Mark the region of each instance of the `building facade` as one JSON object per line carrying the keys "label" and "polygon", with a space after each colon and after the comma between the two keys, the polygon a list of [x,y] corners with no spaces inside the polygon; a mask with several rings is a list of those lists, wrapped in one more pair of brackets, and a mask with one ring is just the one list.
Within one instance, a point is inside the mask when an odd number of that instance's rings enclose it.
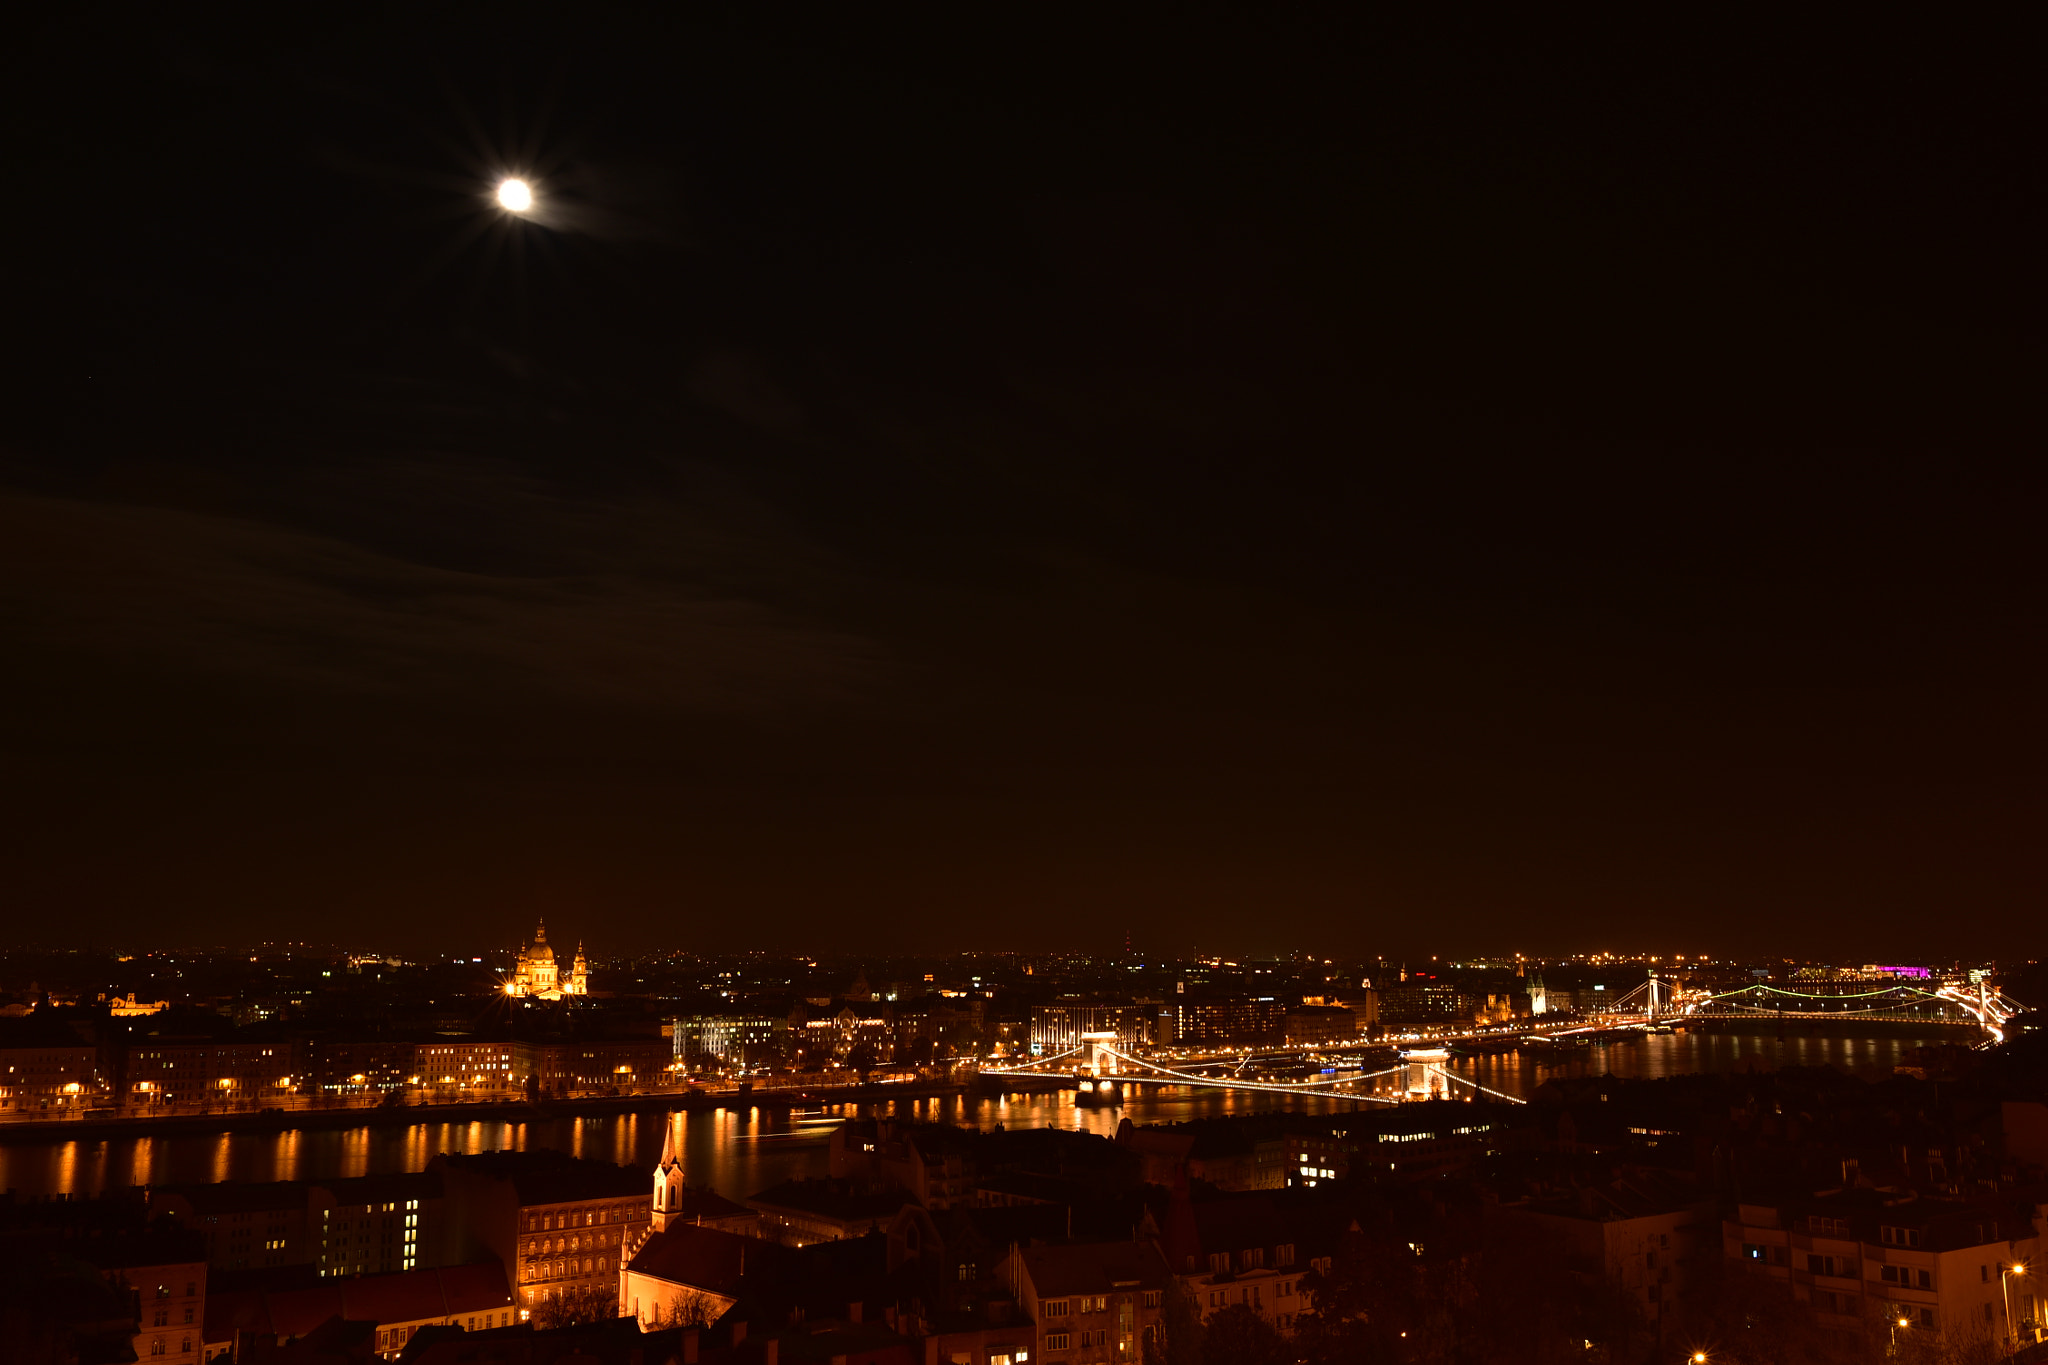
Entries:
{"label": "building facade", "polygon": [[503,1094],[515,1087],[514,1044],[509,1041],[459,1041],[417,1045],[414,1056],[415,1071],[409,1080],[441,1099],[458,1100],[481,1094]]}
{"label": "building facade", "polygon": [[1021,1317],[1012,1341],[990,1341],[990,1359],[1000,1354],[1056,1365],[1090,1365],[1099,1361],[1137,1362],[1147,1357],[1147,1345],[1158,1340],[1163,1298],[1172,1278],[1163,1255],[1153,1243],[1135,1241],[1094,1244],[1040,1245],[1012,1250],[998,1267],[997,1281],[1014,1286]]}
{"label": "building facade", "polygon": [[90,1044],[0,1047],[0,1111],[29,1111],[59,1113],[105,1102],[98,1048]]}
{"label": "building facade", "polygon": [[153,1040],[127,1048],[124,1081],[128,1103],[143,1108],[255,1108],[278,1105],[295,1092],[303,1079],[294,1047],[287,1040],[218,1042]]}
{"label": "building facade", "polygon": [[589,1306],[613,1302],[619,1285],[619,1264],[627,1248],[643,1240],[650,1225],[650,1205],[644,1176],[629,1168],[547,1151],[505,1151],[437,1157],[429,1168],[442,1176],[447,1201],[451,1260],[465,1261],[494,1258],[502,1265],[523,1320],[550,1300],[578,1300]]}
{"label": "building facade", "polygon": [[673,1061],[679,1070],[700,1071],[708,1068],[757,1066],[778,1056],[783,1051],[789,1028],[788,1018],[761,1015],[682,1016],[669,1021]]}
{"label": "building facade", "polygon": [[1183,1043],[1279,1043],[1284,1036],[1288,1005],[1271,997],[1212,998],[1181,999],[1173,1004],[1175,1041]]}
{"label": "building facade", "polygon": [[2003,1342],[2014,1334],[2029,1342],[2040,1314],[2038,1281],[2017,1267],[2038,1267],[2041,1242],[2034,1227],[2001,1210],[1947,1199],[1887,1197],[1877,1190],[1851,1190],[1786,1205],[1738,1204],[1735,1217],[1723,1221],[1723,1257],[1790,1286],[1795,1297],[1809,1302],[1823,1326],[1888,1332],[1902,1322],[1914,1330],[1936,1334],[1957,1345],[1976,1339]]}
{"label": "building facade", "polygon": [[513,976],[504,989],[508,995],[552,1000],[588,995],[588,965],[582,946],[578,944],[573,959],[566,969],[559,964],[554,948],[546,942],[544,920],[537,927],[533,945],[522,945],[515,960]]}
{"label": "building facade", "polygon": [[1172,1042],[1174,1013],[1157,1003],[1102,1003],[1060,1001],[1031,1007],[1029,1046],[1034,1056],[1053,1057],[1080,1047],[1084,1035],[1114,1033],[1119,1047],[1131,1047]]}

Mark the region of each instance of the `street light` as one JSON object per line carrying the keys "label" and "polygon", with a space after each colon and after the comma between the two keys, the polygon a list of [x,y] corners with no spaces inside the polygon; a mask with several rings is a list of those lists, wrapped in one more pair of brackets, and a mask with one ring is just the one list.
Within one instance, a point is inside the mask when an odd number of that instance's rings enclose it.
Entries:
{"label": "street light", "polygon": [[2009,1339],[2016,1341],[2016,1332],[2012,1318],[2010,1295],[2011,1278],[2023,1276],[2028,1272],[2025,1262],[2016,1262],[2002,1269],[2001,1281]]}

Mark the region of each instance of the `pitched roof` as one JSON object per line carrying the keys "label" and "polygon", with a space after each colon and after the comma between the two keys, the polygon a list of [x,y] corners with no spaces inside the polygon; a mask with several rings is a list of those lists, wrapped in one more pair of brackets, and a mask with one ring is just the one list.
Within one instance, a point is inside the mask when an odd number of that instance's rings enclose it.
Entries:
{"label": "pitched roof", "polygon": [[694,1224],[681,1224],[653,1234],[628,1263],[627,1271],[730,1297],[737,1297],[742,1276],[785,1265],[793,1256],[789,1249],[776,1244]]}
{"label": "pitched roof", "polygon": [[683,1191],[678,1211],[683,1218],[710,1221],[753,1216],[757,1212],[753,1208],[726,1198],[708,1187],[686,1187]]}
{"label": "pitched roof", "polygon": [[304,1336],[331,1318],[384,1324],[416,1322],[453,1315],[510,1308],[514,1304],[502,1267],[493,1261],[466,1265],[333,1280],[311,1287],[267,1292],[247,1291],[208,1295],[205,1306],[205,1338],[209,1341],[227,1340],[244,1330],[289,1337]]}
{"label": "pitched roof", "polygon": [[769,1207],[812,1214],[844,1221],[876,1220],[887,1222],[905,1205],[916,1201],[901,1190],[869,1186],[846,1179],[821,1178],[786,1181],[755,1194],[746,1202],[753,1208]]}
{"label": "pitched roof", "polygon": [[338,1205],[344,1206],[391,1201],[438,1198],[443,1195],[443,1183],[440,1173],[435,1171],[418,1171],[364,1176],[312,1182],[317,1188],[326,1190]]}
{"label": "pitched roof", "polygon": [[578,1158],[548,1148],[522,1151],[512,1150],[466,1154],[447,1153],[435,1159],[437,1163],[512,1183],[521,1206],[535,1206],[595,1199],[648,1195],[652,1178],[638,1169],[595,1160]]}
{"label": "pitched roof", "polygon": [[1256,1248],[1269,1248],[1289,1240],[1281,1220],[1271,1205],[1262,1199],[1224,1199],[1193,1204],[1196,1232],[1202,1253],[1231,1252]]}
{"label": "pitched roof", "polygon": [[1162,1289],[1170,1280],[1169,1270],[1156,1247],[1146,1243],[1118,1242],[1032,1247],[1019,1252],[1025,1270],[1040,1298],[1085,1294],[1107,1294],[1119,1288]]}
{"label": "pitched roof", "polygon": [[152,1201],[173,1197],[182,1198],[199,1215],[242,1212],[303,1210],[306,1206],[307,1183],[299,1181],[249,1182],[228,1182],[154,1186],[149,1190]]}

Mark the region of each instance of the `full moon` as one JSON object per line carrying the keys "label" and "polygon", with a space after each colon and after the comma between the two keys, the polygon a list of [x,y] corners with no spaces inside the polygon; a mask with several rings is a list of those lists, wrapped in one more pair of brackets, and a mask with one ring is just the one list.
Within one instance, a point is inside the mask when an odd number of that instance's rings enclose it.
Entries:
{"label": "full moon", "polygon": [[502,181],[497,190],[497,200],[504,209],[516,213],[525,211],[532,207],[533,199],[531,189],[525,181],[516,178]]}

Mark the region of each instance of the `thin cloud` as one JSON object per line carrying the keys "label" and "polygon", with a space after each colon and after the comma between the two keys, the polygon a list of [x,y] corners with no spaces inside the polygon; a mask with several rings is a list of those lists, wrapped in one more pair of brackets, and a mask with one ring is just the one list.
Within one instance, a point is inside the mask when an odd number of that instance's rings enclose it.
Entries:
{"label": "thin cloud", "polygon": [[265,678],[313,689],[358,693],[537,695],[732,712],[827,703],[855,695],[882,674],[886,660],[874,643],[732,594],[634,574],[619,567],[520,575],[430,566],[333,537],[217,515],[8,493],[0,496],[0,616],[21,657],[89,655],[115,666],[241,680]]}

